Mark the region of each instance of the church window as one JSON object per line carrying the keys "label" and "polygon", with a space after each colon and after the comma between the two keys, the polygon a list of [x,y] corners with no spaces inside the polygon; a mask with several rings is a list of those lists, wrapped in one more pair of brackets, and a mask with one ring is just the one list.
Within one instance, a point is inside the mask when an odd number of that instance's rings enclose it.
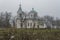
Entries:
{"label": "church window", "polygon": [[39,28],[39,25],[36,26]]}
{"label": "church window", "polygon": [[21,13],[20,16],[22,15]]}
{"label": "church window", "polygon": [[32,23],[30,23],[30,26],[32,26]]}
{"label": "church window", "polygon": [[33,15],[30,16],[33,17]]}
{"label": "church window", "polygon": [[34,26],[35,28],[35,24],[34,22]]}
{"label": "church window", "polygon": [[28,25],[29,27],[29,22]]}
{"label": "church window", "polygon": [[33,28],[35,28],[35,24],[36,25],[34,22]]}
{"label": "church window", "polygon": [[23,26],[23,23],[20,24],[22,29]]}

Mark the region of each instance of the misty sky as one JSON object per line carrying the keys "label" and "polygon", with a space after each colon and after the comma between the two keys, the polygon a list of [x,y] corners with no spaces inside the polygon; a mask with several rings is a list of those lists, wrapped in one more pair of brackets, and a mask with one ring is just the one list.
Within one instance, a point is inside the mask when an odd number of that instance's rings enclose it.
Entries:
{"label": "misty sky", "polygon": [[[60,19],[60,0],[21,0],[21,2],[23,11],[28,12],[33,8],[36,8],[34,9],[38,12],[39,16],[50,15],[50,16],[59,17]],[[0,12],[5,11],[12,12],[13,16],[14,15],[18,14],[16,13],[19,7],[20,1],[20,0],[0,0]]]}

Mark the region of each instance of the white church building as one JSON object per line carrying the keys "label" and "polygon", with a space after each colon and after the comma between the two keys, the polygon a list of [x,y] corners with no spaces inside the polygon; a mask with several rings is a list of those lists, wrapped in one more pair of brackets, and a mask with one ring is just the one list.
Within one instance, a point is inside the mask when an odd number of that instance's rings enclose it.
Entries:
{"label": "white church building", "polygon": [[15,24],[16,28],[47,28],[46,24],[44,23],[43,19],[41,19],[38,15],[38,14],[34,9],[33,7],[32,10],[30,12],[26,13],[23,11],[21,6],[20,4],[18,11],[17,10],[17,15],[15,21],[16,19]]}

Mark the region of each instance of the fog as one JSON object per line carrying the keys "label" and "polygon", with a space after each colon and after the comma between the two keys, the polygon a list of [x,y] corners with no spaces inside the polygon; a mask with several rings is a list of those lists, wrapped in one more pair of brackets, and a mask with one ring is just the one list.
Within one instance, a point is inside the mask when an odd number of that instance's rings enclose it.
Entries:
{"label": "fog", "polygon": [[50,16],[59,17],[60,19],[60,0],[0,0],[0,12],[5,11],[12,12],[13,16],[17,15],[17,11],[19,7],[20,2],[21,3],[23,11],[28,12],[33,8],[37,11],[39,16],[50,15]]}

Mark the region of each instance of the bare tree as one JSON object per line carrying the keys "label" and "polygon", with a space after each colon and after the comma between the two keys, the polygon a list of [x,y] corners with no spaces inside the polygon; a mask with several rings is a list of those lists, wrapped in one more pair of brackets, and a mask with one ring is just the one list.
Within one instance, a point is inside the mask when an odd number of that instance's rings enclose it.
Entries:
{"label": "bare tree", "polygon": [[43,19],[47,19],[49,21],[53,21],[54,19],[54,17],[48,15],[43,17],[45,18]]}
{"label": "bare tree", "polygon": [[10,22],[11,17],[11,13],[5,12],[6,13],[1,12],[0,17],[0,28],[7,28],[11,27]]}
{"label": "bare tree", "polygon": [[0,27],[3,27],[3,12],[1,12],[0,17]]}
{"label": "bare tree", "polygon": [[11,27],[10,21],[11,17],[11,13],[5,12],[5,21],[6,25],[4,26],[8,27]]}
{"label": "bare tree", "polygon": [[12,20],[13,24],[14,29],[16,25],[15,22],[15,18],[14,16]]}

